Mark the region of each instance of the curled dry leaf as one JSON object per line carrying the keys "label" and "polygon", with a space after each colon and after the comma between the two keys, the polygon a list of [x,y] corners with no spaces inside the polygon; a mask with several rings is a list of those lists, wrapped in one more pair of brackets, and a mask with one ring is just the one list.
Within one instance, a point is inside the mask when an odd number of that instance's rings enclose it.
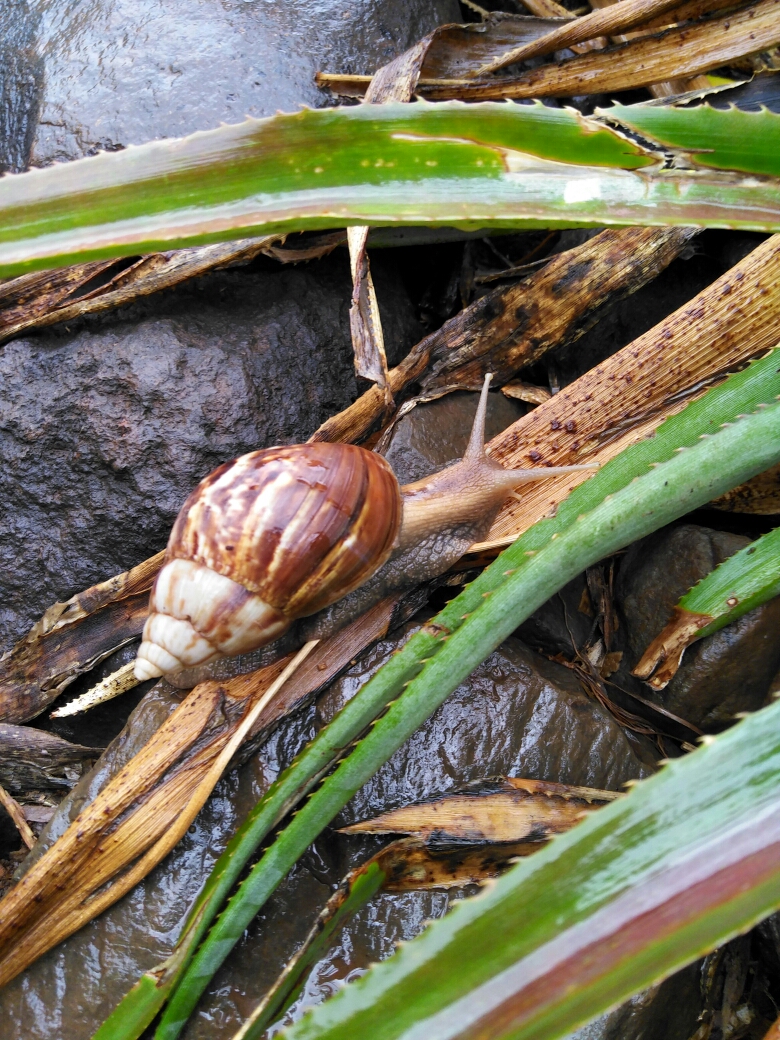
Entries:
{"label": "curled dry leaf", "polygon": [[163,553],[159,553],[130,570],[92,587],[63,603],[55,603],[33,627],[0,661],[0,718],[8,722],[23,723],[38,715],[79,675],[89,670],[115,650],[140,635],[147,615],[149,591],[162,562]]}
{"label": "curled dry leaf", "polygon": [[669,29],[657,35],[641,37],[608,49],[541,66],[517,77],[479,81],[453,80],[446,83],[420,85],[420,92],[429,100],[442,100],[455,97],[465,100],[527,99],[553,96],[568,97],[591,93],[605,93],[645,86],[665,80],[696,75],[780,43],[780,0],[761,0],[738,11],[703,21]]}
{"label": "curled dry leaf", "polygon": [[[129,266],[118,261],[103,261],[74,265],[53,271],[22,275],[0,285],[0,343],[26,330],[43,327],[85,315],[107,311],[136,299],[174,286],[212,270],[247,262],[272,247],[282,236],[275,235],[257,239],[249,239],[141,256]],[[94,289],[89,285],[97,280]]]}
{"label": "curled dry leaf", "polygon": [[620,796],[611,792],[513,777],[501,777],[476,782],[427,802],[402,807],[375,818],[342,828],[342,833],[410,834],[428,843],[493,843],[531,841],[538,842],[569,829],[583,814]]}
{"label": "curled dry leaf", "polygon": [[714,618],[710,615],[690,613],[675,606],[672,619],[651,643],[634,669],[633,674],[646,681],[655,690],[663,690],[678,671],[685,649],[700,637],[702,631],[713,622]]}

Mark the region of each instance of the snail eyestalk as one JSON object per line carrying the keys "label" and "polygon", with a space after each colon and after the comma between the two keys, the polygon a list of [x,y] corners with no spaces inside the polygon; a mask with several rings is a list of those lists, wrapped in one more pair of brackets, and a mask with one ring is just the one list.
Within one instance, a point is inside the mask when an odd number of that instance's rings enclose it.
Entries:
{"label": "snail eyestalk", "polygon": [[488,530],[501,506],[514,488],[521,484],[571,472],[598,469],[598,464],[509,470],[489,458],[485,452],[484,435],[489,386],[493,375],[489,373],[485,377],[467,448],[462,459],[446,469],[401,488],[403,503],[402,522],[398,540],[399,547],[406,548],[423,541],[435,532],[472,525],[476,528],[473,540],[477,540]]}

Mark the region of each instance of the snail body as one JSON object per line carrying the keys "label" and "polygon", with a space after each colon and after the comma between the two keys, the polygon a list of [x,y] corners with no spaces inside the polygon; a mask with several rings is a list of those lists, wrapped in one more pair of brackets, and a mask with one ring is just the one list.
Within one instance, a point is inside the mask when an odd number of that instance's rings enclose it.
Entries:
{"label": "snail body", "polygon": [[378,454],[350,444],[312,443],[256,451],[221,466],[200,483],[183,505],[171,533],[164,563],[150,595],[150,611],[134,668],[138,680],[188,671],[225,657],[245,654],[281,639],[297,619],[306,618],[307,638],[320,637],[338,629],[395,589],[428,580],[442,573],[488,530],[510,490],[521,483],[588,466],[509,471],[487,457],[483,445],[488,383],[487,378],[464,459],[422,480],[401,487],[388,463]]}

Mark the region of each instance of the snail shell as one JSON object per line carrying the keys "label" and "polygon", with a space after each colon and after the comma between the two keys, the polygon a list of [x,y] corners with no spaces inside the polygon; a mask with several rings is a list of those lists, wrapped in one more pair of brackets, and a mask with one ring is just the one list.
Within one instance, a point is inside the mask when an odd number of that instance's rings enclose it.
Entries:
{"label": "snail shell", "polygon": [[217,469],[196,488],[181,510],[169,539],[166,560],[151,593],[150,612],[134,668],[139,681],[162,675],[201,682],[215,658],[244,656],[281,638],[296,619],[309,617],[307,638],[322,638],[336,631],[392,591],[440,575],[486,532],[510,490],[521,483],[594,466],[507,470],[486,455],[483,442],[489,375],[485,382],[464,459],[420,481],[400,487],[388,463],[377,454],[349,444],[313,443],[255,451]]}
{"label": "snail shell", "polygon": [[349,444],[318,443],[272,448],[248,454],[218,468],[198,485],[182,508],[169,538],[166,559],[151,593],[150,610],[135,668],[139,680],[179,671],[222,657],[249,652],[280,637],[295,619],[315,613],[358,587],[386,561],[394,545],[401,521],[401,490],[389,464],[377,454]]}

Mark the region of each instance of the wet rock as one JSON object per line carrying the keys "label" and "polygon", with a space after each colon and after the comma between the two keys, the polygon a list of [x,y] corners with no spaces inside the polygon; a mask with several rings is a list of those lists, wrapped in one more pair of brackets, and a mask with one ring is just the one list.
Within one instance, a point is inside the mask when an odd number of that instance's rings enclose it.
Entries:
{"label": "wet rock", "polygon": [[[36,5],[36,41],[44,72],[35,79],[39,112],[30,151],[33,165],[76,158],[162,137],[175,137],[240,121],[246,116],[266,116],[278,111],[296,111],[301,104],[318,107],[328,103],[328,95],[315,88],[314,75],[318,69],[348,73],[373,72],[439,24],[460,19],[456,0],[212,0],[194,5],[184,0],[93,0],[75,5],[71,0],[44,0]],[[16,102],[17,150],[22,148],[24,113],[30,108],[25,94]],[[0,45],[11,46],[14,29],[0,18]]]}
{"label": "wet rock", "polygon": [[[687,648],[679,671],[664,691],[656,692],[643,683],[643,695],[661,703],[664,708],[704,729],[719,729],[731,723],[738,712],[757,710],[765,701],[773,678],[780,665],[780,641],[776,638],[780,617],[780,599],[775,599],[752,611],[720,631]],[[616,594],[621,620],[619,638],[625,651],[624,665],[632,669],[645,649],[670,619],[673,607],[688,590],[724,560],[750,542],[746,537],[687,524],[663,530],[632,546],[622,561]]]}
{"label": "wet rock", "polygon": [[[390,443],[383,453],[402,483],[413,482],[463,456],[468,440],[478,401],[478,394],[458,391],[433,401],[418,405],[398,422],[393,430]],[[489,397],[486,421],[486,441],[491,439],[526,413],[526,407],[500,393],[492,393]]]}
{"label": "wet rock", "polygon": [[[401,805],[425,800],[463,783],[492,775],[511,775],[618,791],[625,780],[649,774],[648,766],[640,762],[623,730],[601,704],[589,699],[569,669],[537,655],[513,638],[501,645],[356,795],[334,825],[342,826],[380,814]],[[319,704],[323,722],[336,713],[361,678],[352,674],[333,686]],[[368,654],[362,676],[388,651],[381,644]]]}
{"label": "wet rock", "polygon": [[[14,1029],[23,1021],[25,1040],[42,1040],[56,1034],[59,1040],[86,1040],[136,978],[170,951],[191,901],[239,820],[301,747],[360,686],[400,642],[400,636],[377,645],[325,693],[319,704],[286,721],[249,764],[221,781],[207,806],[174,852],[132,893],[30,968],[0,994],[0,1012]],[[489,657],[355,798],[337,823],[344,823],[449,789],[467,780],[502,772],[612,789],[649,771],[620,727],[604,709],[588,699],[568,671],[537,656],[512,639]],[[318,841],[255,921],[211,987],[186,1033],[188,1040],[228,1038],[276,976],[345,870],[372,852],[374,841],[329,834]],[[425,920],[443,913],[458,893],[410,893],[399,896],[384,895],[363,910],[316,969],[302,1002],[318,1000],[368,963],[391,954],[395,940],[416,935]],[[41,843],[47,846],[172,710],[178,697],[158,688],[141,703],[124,734],[116,740],[91,775],[79,783],[47,828]]]}
{"label": "wet rock", "polygon": [[[315,265],[219,272],[71,329],[58,329],[8,343],[0,352],[0,646],[8,647],[46,607],[135,564],[164,547],[173,519],[190,489],[215,466],[239,454],[274,444],[305,440],[321,422],[350,403],[358,393],[353,369],[348,317],[351,285],[345,251]],[[386,338],[393,349],[404,353],[419,336],[410,301],[391,270],[378,265],[378,295],[386,317]]]}
{"label": "wet rock", "polygon": [[20,172],[27,164],[36,130],[38,99],[42,85],[42,61],[35,48],[35,28],[37,21],[25,0],[0,0],[0,172]]}

